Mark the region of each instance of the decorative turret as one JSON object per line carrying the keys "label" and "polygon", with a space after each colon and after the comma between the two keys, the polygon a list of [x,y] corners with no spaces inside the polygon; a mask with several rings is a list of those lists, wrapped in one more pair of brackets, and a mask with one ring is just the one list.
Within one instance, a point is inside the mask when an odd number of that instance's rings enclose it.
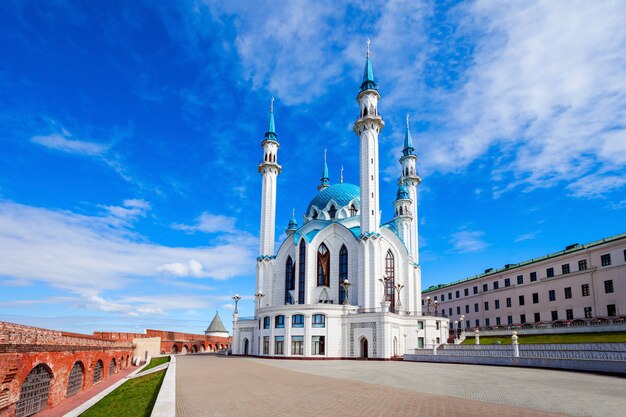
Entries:
{"label": "decorative turret", "polygon": [[320,191],[329,187],[330,183],[327,164],[326,157],[327,150],[325,148],[324,153],[324,159],[322,176],[320,179],[320,183],[317,188]]}
{"label": "decorative turret", "polygon": [[228,332],[224,326],[217,310],[213,319],[208,327],[205,331],[205,335],[210,336],[224,337],[228,337]]}
{"label": "decorative turret", "polygon": [[363,81],[357,98],[360,108],[360,113],[354,125],[353,129],[360,139],[360,198],[361,202],[360,219],[360,226],[361,234],[365,237],[378,237],[380,226],[379,183],[378,136],[385,124],[383,120],[378,113],[377,106],[380,96],[374,79],[370,57],[370,42],[368,38],[367,55]]}
{"label": "decorative turret", "polygon": [[292,216],[288,224],[288,227],[285,232],[288,236],[291,236],[297,229],[297,222],[295,216],[295,207],[292,212]]}

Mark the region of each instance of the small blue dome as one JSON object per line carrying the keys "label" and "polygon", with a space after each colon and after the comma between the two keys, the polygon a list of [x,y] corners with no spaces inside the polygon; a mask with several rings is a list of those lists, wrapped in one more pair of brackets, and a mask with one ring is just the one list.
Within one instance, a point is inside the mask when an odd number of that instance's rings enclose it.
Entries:
{"label": "small blue dome", "polygon": [[404,184],[401,184],[398,188],[396,196],[397,198],[396,197],[397,200],[404,199],[409,199],[410,197],[408,190]]}
{"label": "small blue dome", "polygon": [[355,185],[347,183],[341,183],[337,184],[334,184],[322,190],[312,199],[307,208],[307,214],[310,213],[310,209],[314,206],[321,210],[325,208],[332,199],[338,205],[337,209],[338,209],[347,205],[354,199],[358,200],[360,206],[360,188]]}

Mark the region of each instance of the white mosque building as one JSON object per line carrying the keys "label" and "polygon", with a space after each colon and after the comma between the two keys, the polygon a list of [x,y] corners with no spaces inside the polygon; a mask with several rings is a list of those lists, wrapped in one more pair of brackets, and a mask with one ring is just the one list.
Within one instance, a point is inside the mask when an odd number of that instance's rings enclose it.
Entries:
{"label": "white mosque building", "polygon": [[289,223],[285,239],[275,253],[276,180],[282,168],[278,161],[279,143],[275,128],[272,102],[268,130],[262,143],[263,159],[257,168],[262,177],[262,195],[260,233],[260,255],[257,259],[257,300],[254,318],[242,319],[234,312],[232,354],[268,357],[348,358],[356,357],[386,359],[403,354],[411,349],[431,347],[448,339],[448,318],[422,315],[421,276],[418,248],[417,188],[421,181],[416,170],[416,159],[407,120],[404,148],[400,159],[398,189],[395,199],[388,201],[389,207],[393,206],[394,217],[385,222],[381,218],[379,183],[379,158],[378,137],[385,124],[378,111],[380,96],[373,74],[368,45],[363,81],[356,99],[360,110],[353,127],[360,144],[360,185],[344,183],[330,184],[325,160],[321,181],[303,216],[304,224],[299,227],[294,216]]}

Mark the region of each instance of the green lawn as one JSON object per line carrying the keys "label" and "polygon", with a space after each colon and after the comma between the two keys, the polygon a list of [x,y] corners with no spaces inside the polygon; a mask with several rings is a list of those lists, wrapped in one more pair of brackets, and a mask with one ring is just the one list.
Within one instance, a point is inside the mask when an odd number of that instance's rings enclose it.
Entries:
{"label": "green lawn", "polygon": [[171,357],[168,356],[164,357],[152,358],[149,364],[143,369],[138,373],[142,373],[150,369],[168,362],[169,362]]}
{"label": "green lawn", "polygon": [[[584,333],[562,334],[528,335],[519,335],[519,343],[522,344],[580,343],[598,343],[621,342],[626,342],[626,332],[607,332],[603,333]],[[498,336],[480,336],[480,345],[498,344],[498,340],[502,344],[511,344],[511,336],[504,337]],[[473,335],[464,340],[463,344],[475,344],[475,339]]]}
{"label": "green lawn", "polygon": [[157,397],[161,385],[165,375],[165,370],[157,372],[141,377],[129,380],[116,389],[93,406],[80,416],[82,417],[149,417]]}

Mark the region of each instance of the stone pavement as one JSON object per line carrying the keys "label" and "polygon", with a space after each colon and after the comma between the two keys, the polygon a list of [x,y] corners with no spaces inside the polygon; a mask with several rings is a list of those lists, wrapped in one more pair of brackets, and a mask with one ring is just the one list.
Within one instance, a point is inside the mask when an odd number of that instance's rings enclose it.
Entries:
{"label": "stone pavement", "polygon": [[[626,409],[626,380],[612,377],[554,371],[440,364],[362,361],[295,361],[267,360],[205,355],[178,356],[176,383],[177,417],[221,416],[408,416],[509,416],[513,417],[575,415],[624,416],[617,411]],[[591,378],[591,382],[584,382],[585,378]],[[599,400],[613,404],[598,403]]]}

